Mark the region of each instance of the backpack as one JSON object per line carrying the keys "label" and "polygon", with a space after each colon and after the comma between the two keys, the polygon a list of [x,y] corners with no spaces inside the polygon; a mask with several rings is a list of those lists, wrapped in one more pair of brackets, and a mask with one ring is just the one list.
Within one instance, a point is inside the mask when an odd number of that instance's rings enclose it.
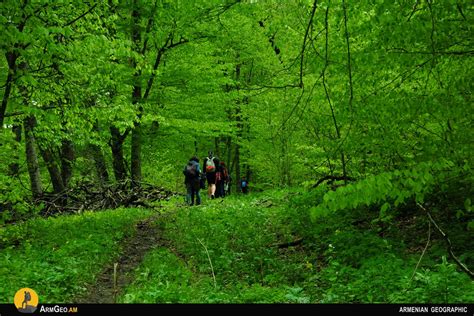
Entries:
{"label": "backpack", "polygon": [[197,174],[197,170],[196,168],[197,164],[191,161],[187,163],[186,170],[186,175],[190,177],[195,177],[199,174]]}
{"label": "backpack", "polygon": [[216,167],[214,161],[214,157],[210,158],[208,158],[206,164],[206,172],[214,172],[216,171]]}

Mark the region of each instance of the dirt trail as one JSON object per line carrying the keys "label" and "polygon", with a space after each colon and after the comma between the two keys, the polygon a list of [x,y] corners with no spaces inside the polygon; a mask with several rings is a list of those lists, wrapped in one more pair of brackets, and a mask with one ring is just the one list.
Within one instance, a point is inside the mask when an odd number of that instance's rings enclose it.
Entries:
{"label": "dirt trail", "polygon": [[[109,264],[101,274],[97,276],[95,283],[89,288],[86,294],[76,298],[76,303],[96,303],[100,304],[115,303],[117,298],[125,287],[133,281],[133,271],[142,261],[144,257],[151,249],[159,247],[166,247],[168,243],[163,238],[163,228],[164,218],[170,216],[168,215],[156,215],[151,217],[136,224],[136,233],[126,241],[120,257],[112,263]],[[117,268],[117,278],[115,286],[114,284],[114,263],[118,263]]]}

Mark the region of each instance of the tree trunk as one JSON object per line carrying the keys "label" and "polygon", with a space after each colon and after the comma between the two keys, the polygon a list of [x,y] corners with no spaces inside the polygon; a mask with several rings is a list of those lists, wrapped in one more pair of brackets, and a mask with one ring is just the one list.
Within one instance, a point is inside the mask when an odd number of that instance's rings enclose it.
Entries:
{"label": "tree trunk", "polygon": [[22,128],[21,124],[14,124],[12,130],[15,135],[15,139],[18,143],[21,142]]}
{"label": "tree trunk", "polygon": [[[248,141],[250,137],[250,125],[248,121],[248,117],[244,115],[241,119],[242,123],[241,124],[241,138],[242,138]],[[245,174],[247,181],[251,180],[250,179],[251,173],[251,169],[247,161],[244,166]],[[242,104],[247,106],[248,107],[249,102],[249,98],[248,96],[244,96]],[[247,157],[251,157],[248,147],[244,155]],[[248,80],[247,84],[250,84],[250,81],[251,73],[248,78]]]}
{"label": "tree trunk", "polygon": [[[141,168],[141,151],[142,127],[140,122],[142,115],[143,111],[143,107],[139,105],[139,112],[137,115],[137,119],[134,124],[134,129],[132,130],[131,149],[131,183],[132,187],[140,187],[142,179]],[[141,96],[141,86],[135,86],[133,91],[132,102],[134,105],[139,104]]]}
{"label": "tree trunk", "polygon": [[54,193],[60,194],[66,189],[62,180],[61,172],[55,160],[54,161],[54,157],[53,153],[50,148],[41,149],[40,147],[40,151],[44,161],[45,161],[51,180],[53,187]]}
{"label": "tree trunk", "polygon": [[24,122],[25,144],[26,156],[28,171],[30,179],[30,184],[33,198],[38,198],[43,194],[41,181],[40,170],[38,162],[38,159],[33,131],[35,124],[35,120],[34,116],[30,116],[25,118]]}
{"label": "tree trunk", "polygon": [[237,144],[235,144],[235,171],[237,188],[240,189],[241,170],[240,169],[240,152],[239,145]]}
{"label": "tree trunk", "polygon": [[[325,65],[322,74],[322,82],[324,89],[327,101],[331,111],[331,116],[333,120],[337,138],[341,140],[341,134],[340,129],[337,122],[335,112],[330,96],[328,87],[326,83],[326,78],[325,74],[327,69],[329,66],[329,33],[328,20],[329,6],[326,10],[325,25]],[[343,175],[347,179],[346,162],[344,152],[342,148],[340,153]],[[352,113],[352,99],[353,95],[352,88],[352,83],[350,65],[350,55],[348,50],[349,61],[348,69],[349,67],[350,87],[350,110]],[[345,19],[345,22],[347,21],[345,4],[343,0],[343,7]],[[346,30],[346,36],[348,36],[347,31],[347,26],[345,23]],[[346,45],[349,45],[348,41]]]}
{"label": "tree trunk", "polygon": [[19,171],[20,167],[19,162],[19,155],[18,155],[20,143],[21,143],[21,136],[22,130],[21,125],[17,124],[15,124],[12,129],[13,132],[15,136],[15,142],[14,144],[12,161],[9,165],[9,172],[12,177],[15,177],[19,175]]}
{"label": "tree trunk", "polygon": [[[141,70],[137,69],[137,63],[134,57],[131,58],[132,67],[135,69],[134,78],[134,85],[132,93],[132,104],[139,107],[136,121],[134,123],[134,129],[132,130],[131,151],[131,183],[132,187],[139,187],[142,179],[141,170],[141,129],[142,129],[140,120],[144,109],[139,105],[142,97],[142,93],[140,80],[141,74]],[[141,18],[139,8],[136,0],[133,1],[132,18],[132,29],[131,36],[135,52],[143,54],[145,53],[145,45],[143,51],[140,48],[141,43],[140,22]]]}
{"label": "tree trunk", "polygon": [[131,173],[132,187],[139,187],[142,179],[141,170],[141,132],[142,128],[140,123],[136,123],[134,128],[132,132],[131,155]]}
{"label": "tree trunk", "polygon": [[[231,159],[232,147],[231,136],[228,136],[226,139],[226,163],[228,167],[229,168],[231,167]],[[233,170],[229,169],[228,171],[229,171],[229,173]]]}
{"label": "tree trunk", "polygon": [[[109,181],[109,176],[105,159],[102,148],[99,145],[90,143],[88,146],[93,158],[96,169],[96,173],[101,185],[102,186],[108,183]],[[93,127],[94,132],[100,132],[100,126],[98,121],[96,121]]]}
{"label": "tree trunk", "polygon": [[4,119],[7,106],[9,98],[13,84],[13,80],[15,75],[17,66],[16,61],[18,57],[18,54],[13,52],[6,52],[5,55],[8,65],[8,73],[5,85],[5,90],[4,92],[0,109],[0,128],[3,128]]}
{"label": "tree trunk", "polygon": [[120,182],[125,180],[127,175],[123,153],[123,144],[125,137],[121,135],[119,129],[114,126],[110,126],[111,138],[110,145],[112,152],[113,168],[116,181]]}
{"label": "tree trunk", "polygon": [[99,179],[101,186],[109,182],[109,175],[107,170],[107,166],[105,160],[102,150],[99,145],[90,144],[89,147],[93,157],[96,169],[97,175]]}
{"label": "tree trunk", "polygon": [[73,143],[69,140],[63,140],[62,142],[61,153],[61,175],[64,187],[67,188],[69,183],[69,181],[72,176],[72,169],[74,157],[74,150]]}
{"label": "tree trunk", "polygon": [[241,114],[240,101],[238,101],[236,111],[237,133],[237,137],[235,145],[235,166],[236,182],[238,185],[239,190],[240,188],[241,171],[240,164],[240,141],[242,138],[242,127]]}
{"label": "tree trunk", "polygon": [[[236,105],[235,117],[237,129],[236,141],[235,146],[235,170],[237,187],[240,189],[241,170],[240,169],[240,141],[242,137],[242,131],[243,129],[241,117],[241,110],[240,106],[241,100],[237,100]],[[241,64],[238,63],[236,66],[236,74],[237,90],[240,90],[240,83],[239,83],[241,71]],[[238,53],[237,58],[238,60],[240,56]]]}

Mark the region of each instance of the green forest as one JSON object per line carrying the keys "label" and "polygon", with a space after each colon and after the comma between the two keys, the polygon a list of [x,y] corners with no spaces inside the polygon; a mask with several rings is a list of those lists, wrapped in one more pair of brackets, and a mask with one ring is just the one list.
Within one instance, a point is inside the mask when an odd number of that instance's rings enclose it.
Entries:
{"label": "green forest", "polygon": [[474,2],[465,0],[286,0],[122,0],[95,1],[7,0],[0,2],[0,303],[17,305],[16,293],[25,288],[34,289],[42,303],[263,303],[330,304],[334,303],[433,304],[474,304],[474,108],[472,99],[474,70]]}

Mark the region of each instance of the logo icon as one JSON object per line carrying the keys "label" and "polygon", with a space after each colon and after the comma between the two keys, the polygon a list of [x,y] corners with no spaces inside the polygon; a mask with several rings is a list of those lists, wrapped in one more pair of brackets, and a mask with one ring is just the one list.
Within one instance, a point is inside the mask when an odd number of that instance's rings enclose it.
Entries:
{"label": "logo icon", "polygon": [[20,313],[32,313],[36,311],[39,299],[37,293],[33,290],[29,288],[23,288],[19,290],[15,293],[14,300],[14,304]]}

